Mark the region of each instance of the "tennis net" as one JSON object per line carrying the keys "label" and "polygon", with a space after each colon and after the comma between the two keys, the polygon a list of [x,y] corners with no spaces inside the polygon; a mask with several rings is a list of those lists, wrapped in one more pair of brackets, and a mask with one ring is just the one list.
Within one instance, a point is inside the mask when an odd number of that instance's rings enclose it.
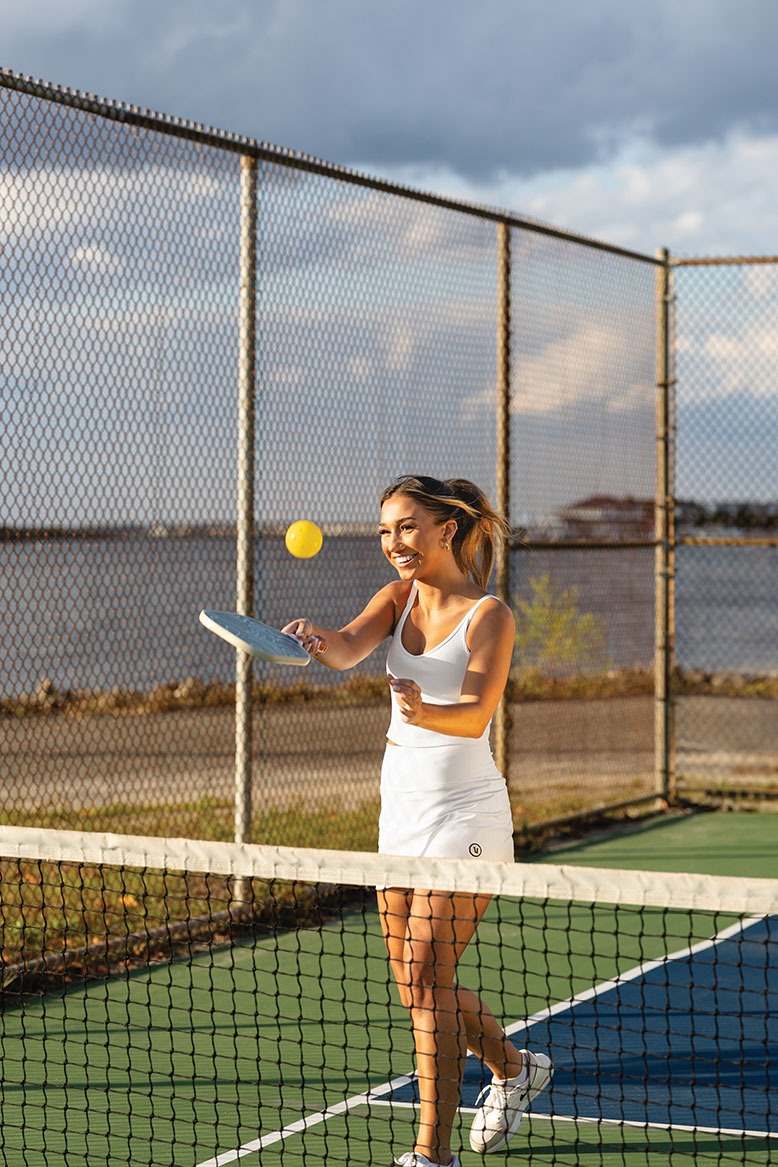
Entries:
{"label": "tennis net", "polygon": [[[386,956],[375,886],[426,889],[466,918],[475,894],[493,897],[458,969],[458,982],[481,995],[518,1047],[549,1053],[556,1071],[550,1088],[536,1099],[509,1149],[516,1155],[555,1164],[778,1164],[778,882],[545,865],[398,859],[365,854],[6,827],[0,829],[3,958],[0,1164],[17,1165],[216,1167],[222,1164],[386,1164],[413,1147],[419,1104],[412,1035]],[[468,1131],[488,1070],[467,1056],[453,1144],[465,1167],[481,1158],[468,1148]]]}

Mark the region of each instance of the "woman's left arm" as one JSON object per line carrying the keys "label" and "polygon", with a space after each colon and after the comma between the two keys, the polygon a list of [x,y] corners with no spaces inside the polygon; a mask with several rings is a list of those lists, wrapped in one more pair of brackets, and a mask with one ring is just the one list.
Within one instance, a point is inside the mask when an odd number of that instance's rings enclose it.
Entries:
{"label": "woman's left arm", "polygon": [[493,716],[505,689],[510,669],[515,636],[515,620],[511,609],[501,602],[483,604],[473,617],[468,632],[469,662],[464,678],[460,700],[455,704],[439,705],[422,702],[419,686],[413,680],[390,678],[390,684],[397,696],[400,711],[404,721],[438,733],[461,737],[480,738]]}

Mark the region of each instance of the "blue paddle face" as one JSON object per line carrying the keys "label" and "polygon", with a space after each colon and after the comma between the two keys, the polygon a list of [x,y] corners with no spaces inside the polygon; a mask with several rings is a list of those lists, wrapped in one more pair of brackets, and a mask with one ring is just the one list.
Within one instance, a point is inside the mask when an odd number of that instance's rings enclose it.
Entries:
{"label": "blue paddle face", "polygon": [[238,649],[262,660],[296,666],[304,666],[310,663],[311,657],[295,638],[250,617],[236,613],[207,610],[202,610],[198,616],[202,625]]}

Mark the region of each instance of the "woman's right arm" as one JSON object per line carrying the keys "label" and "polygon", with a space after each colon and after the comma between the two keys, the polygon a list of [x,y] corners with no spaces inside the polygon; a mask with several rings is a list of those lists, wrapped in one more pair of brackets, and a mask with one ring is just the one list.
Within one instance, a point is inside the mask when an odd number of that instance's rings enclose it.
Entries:
{"label": "woman's right arm", "polygon": [[284,627],[283,631],[295,636],[317,661],[335,670],[349,669],[363,660],[391,634],[395,626],[397,614],[407,599],[407,586],[396,581],[379,590],[356,618],[339,630],[326,628],[315,624],[308,618],[296,618]]}

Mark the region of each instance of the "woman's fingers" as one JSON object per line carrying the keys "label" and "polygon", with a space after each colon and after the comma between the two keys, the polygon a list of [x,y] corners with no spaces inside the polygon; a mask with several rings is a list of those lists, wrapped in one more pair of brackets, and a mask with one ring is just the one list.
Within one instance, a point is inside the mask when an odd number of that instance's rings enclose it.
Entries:
{"label": "woman's fingers", "polygon": [[409,679],[397,678],[389,675],[388,680],[390,686],[395,694],[401,715],[405,721],[413,722],[422,710],[422,696],[420,688],[416,683]]}
{"label": "woman's fingers", "polygon": [[282,631],[296,638],[306,651],[315,656],[323,655],[327,649],[327,641],[321,636],[313,633],[313,627],[311,621],[307,618],[296,618],[283,627]]}

